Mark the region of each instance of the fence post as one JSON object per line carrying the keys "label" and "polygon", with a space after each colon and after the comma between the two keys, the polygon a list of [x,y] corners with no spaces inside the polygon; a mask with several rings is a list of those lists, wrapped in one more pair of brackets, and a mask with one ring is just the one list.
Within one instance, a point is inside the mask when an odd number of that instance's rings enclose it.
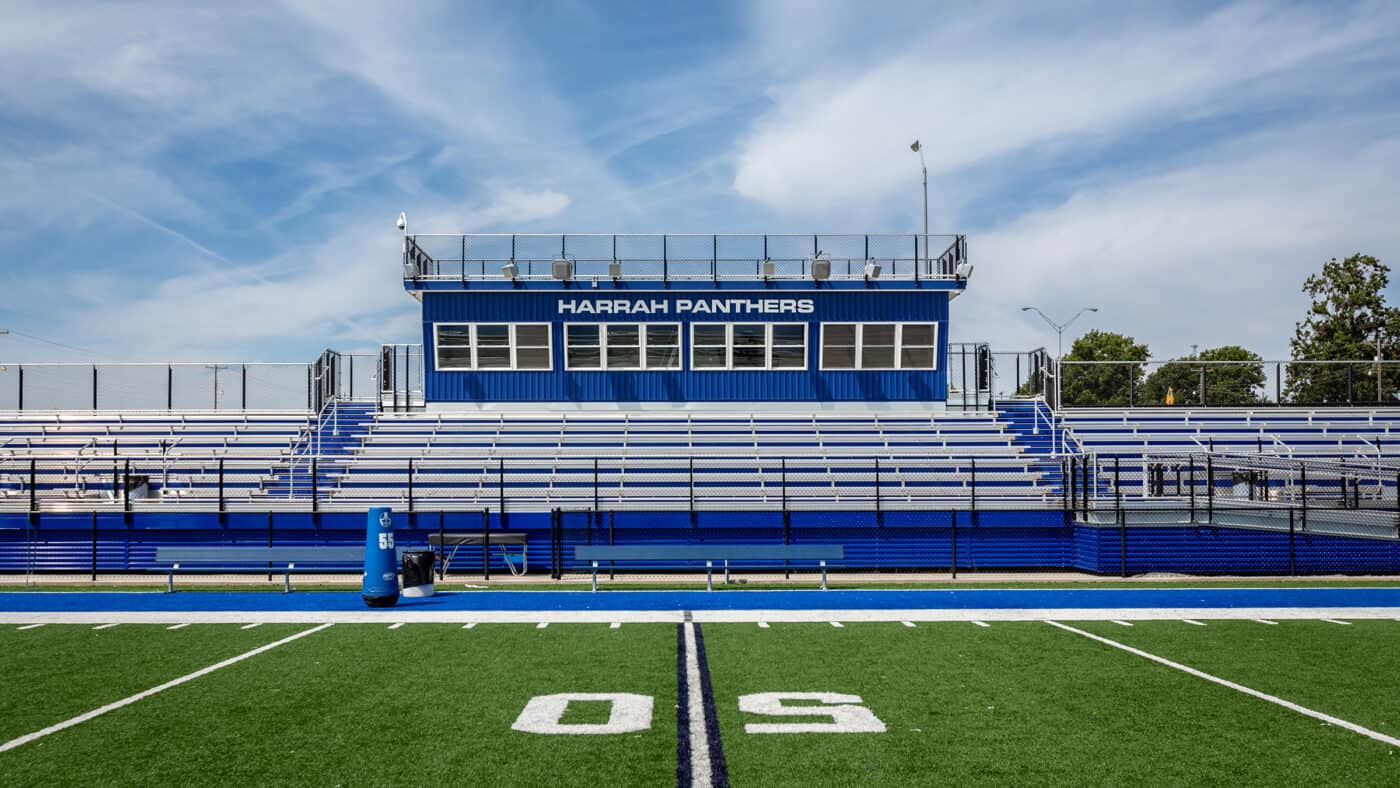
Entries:
{"label": "fence post", "polygon": [[1282,379],[1281,364],[1276,362],[1275,367],[1275,393],[1276,397],[1275,402],[1276,405],[1282,405],[1281,386]]}
{"label": "fence post", "polygon": [[1129,406],[1131,407],[1135,406],[1135,381],[1136,363],[1130,363],[1129,368]]}
{"label": "fence post", "polygon": [[490,577],[489,564],[490,530],[489,507],[482,510],[483,550],[483,580],[488,582]]}
{"label": "fence post", "polygon": [[1190,502],[1189,506],[1190,520],[1194,525],[1196,517],[1195,513],[1196,505],[1196,479],[1195,475],[1196,467],[1194,461],[1195,455],[1191,455],[1189,459],[1189,474],[1188,487]]}
{"label": "fence post", "polygon": [[24,411],[24,367],[21,365],[17,367],[17,410]]}
{"label": "fence post", "polygon": [[1347,401],[1348,405],[1354,404],[1354,368],[1351,364],[1347,364]]}
{"label": "fence post", "polygon": [[883,525],[883,520],[880,481],[880,462],[877,456],[874,460],[874,499],[877,525]]}
{"label": "fence post", "polygon": [[439,508],[438,516],[439,534],[439,546],[438,569],[437,575],[440,582],[444,577],[444,566],[443,562],[446,558],[445,543],[445,515],[443,510]]}
{"label": "fence post", "polygon": [[1201,406],[1207,406],[1206,376],[1206,369],[1204,365],[1201,365],[1199,372],[1199,401]]}
{"label": "fence post", "polygon": [[1306,464],[1300,463],[1301,508],[1301,520],[1300,527],[1305,533],[1307,528],[1308,500],[1308,491],[1306,469]]}
{"label": "fence post", "polygon": [[1296,575],[1295,562],[1295,517],[1294,508],[1290,506],[1289,511],[1289,531],[1288,550],[1289,576]]}
{"label": "fence post", "polygon": [[173,365],[167,363],[167,410],[173,410]]}
{"label": "fence post", "polygon": [[95,364],[91,368],[91,394],[92,410],[96,411],[98,408],[98,370]]}
{"label": "fence post", "polygon": [[241,406],[242,410],[246,411],[248,407],[247,404],[247,364],[243,363],[241,366]]}
{"label": "fence post", "polygon": [[311,483],[311,509],[313,516],[313,527],[316,527],[315,516],[318,512],[318,484],[317,473],[318,469],[317,458],[313,455],[310,461]]}
{"label": "fence post", "polygon": [[[1071,456],[1066,461],[1062,459],[1062,468],[1066,463],[1068,467],[1068,483],[1065,489],[1065,493],[1067,504],[1066,508],[1071,511],[1077,511],[1077,478],[1076,471],[1078,464],[1078,458]],[[1066,478],[1062,476],[1062,484],[1063,486]]]}
{"label": "fence post", "polygon": [[127,459],[124,464],[122,487],[122,496],[124,512],[131,513],[130,486],[131,461]]}
{"label": "fence post", "polygon": [[1213,455],[1207,455],[1207,524],[1213,524],[1213,504],[1214,492]]}
{"label": "fence post", "polygon": [[[406,488],[408,513],[409,517],[409,527],[413,529],[414,511],[414,466],[413,459],[407,459],[407,484]],[[315,460],[313,456],[313,469]]]}
{"label": "fence post", "polygon": [[504,465],[504,461],[502,457],[498,461],[498,505],[499,519],[502,529],[507,527],[505,496]]}

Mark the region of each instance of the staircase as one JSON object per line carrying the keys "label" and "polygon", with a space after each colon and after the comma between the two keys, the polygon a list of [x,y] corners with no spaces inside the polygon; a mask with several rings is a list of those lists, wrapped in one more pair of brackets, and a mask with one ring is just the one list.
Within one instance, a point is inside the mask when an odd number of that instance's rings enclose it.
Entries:
{"label": "staircase", "polygon": [[1033,462],[1032,467],[1040,473],[1042,483],[1059,493],[1064,483],[1061,461],[1054,456],[1056,449],[1067,451],[1052,413],[1041,399],[1008,399],[997,401],[998,418],[1005,424],[1015,443]]}
{"label": "staircase", "polygon": [[332,401],[294,447],[288,460],[277,465],[262,485],[261,493],[265,496],[284,499],[308,499],[313,489],[311,457],[316,457],[315,488],[321,496],[336,487],[354,448],[361,445],[376,417],[377,409],[374,403],[351,403]]}

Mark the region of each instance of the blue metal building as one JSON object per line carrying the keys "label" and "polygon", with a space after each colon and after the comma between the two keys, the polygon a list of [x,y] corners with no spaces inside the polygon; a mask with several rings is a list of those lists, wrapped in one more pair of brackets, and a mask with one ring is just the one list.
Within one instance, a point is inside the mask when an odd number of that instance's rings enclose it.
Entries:
{"label": "blue metal building", "polygon": [[860,403],[869,408],[892,404],[939,409],[948,401],[949,304],[966,286],[970,272],[964,237],[915,235],[745,236],[454,235],[404,237],[404,287],[423,303],[423,398],[429,408],[451,409],[509,403],[609,403],[613,406],[707,408],[765,403]]}

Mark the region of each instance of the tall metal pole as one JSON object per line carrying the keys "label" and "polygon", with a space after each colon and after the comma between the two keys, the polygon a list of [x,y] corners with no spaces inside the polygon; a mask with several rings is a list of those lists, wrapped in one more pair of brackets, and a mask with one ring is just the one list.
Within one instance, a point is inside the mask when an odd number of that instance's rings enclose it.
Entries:
{"label": "tall metal pole", "polygon": [[[926,267],[930,264],[929,255],[929,237],[927,169],[921,143],[916,139],[911,145],[911,149],[919,155],[921,164],[923,193],[923,227],[924,259]],[[916,280],[918,271],[917,267],[918,261],[916,256],[915,264],[916,268]]]}

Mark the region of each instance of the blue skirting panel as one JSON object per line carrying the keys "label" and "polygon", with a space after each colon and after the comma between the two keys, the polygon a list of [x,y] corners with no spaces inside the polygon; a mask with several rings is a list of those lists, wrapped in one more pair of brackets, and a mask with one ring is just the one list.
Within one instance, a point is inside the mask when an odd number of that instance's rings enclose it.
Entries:
{"label": "blue skirting panel", "polygon": [[[1106,574],[1160,572],[1207,574],[1400,573],[1400,541],[1351,538],[1223,527],[1139,526],[1127,528],[1073,524],[1060,511],[976,512],[790,512],[745,512],[566,512],[562,520],[565,570],[588,568],[573,558],[574,546],[596,544],[808,543],[844,545],[846,557],[832,568],[900,570],[946,569],[955,563],[960,570],[1071,569]],[[0,571],[87,572],[164,571],[154,560],[157,547],[182,545],[299,546],[355,546],[363,543],[363,513],[228,514],[222,520],[215,514],[136,513],[70,514],[37,514],[31,526],[25,514],[0,514]],[[398,513],[397,544],[406,549],[428,549],[428,536],[440,530],[481,532],[484,519],[480,512]],[[541,513],[490,514],[490,531],[526,532],[531,572],[544,572],[550,565],[550,514]],[[483,565],[480,546],[462,546],[452,561],[459,571],[476,572]],[[519,548],[493,545],[489,557],[492,572],[507,572],[507,552],[513,560]],[[695,569],[693,564],[633,564],[619,569]],[[358,566],[300,564],[302,570],[360,571]],[[733,569],[778,568],[781,562],[730,562]]]}

